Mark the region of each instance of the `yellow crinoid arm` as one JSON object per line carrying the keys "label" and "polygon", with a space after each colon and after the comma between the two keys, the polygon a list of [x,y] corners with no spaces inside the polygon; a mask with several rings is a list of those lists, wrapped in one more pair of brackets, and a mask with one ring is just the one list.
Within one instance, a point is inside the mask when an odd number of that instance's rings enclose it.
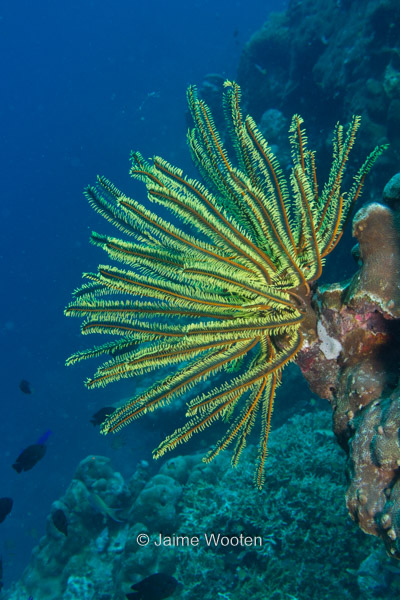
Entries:
{"label": "yellow crinoid arm", "polygon": [[293,165],[288,177],[252,117],[242,115],[240,87],[234,82],[225,83],[224,104],[228,130],[236,156],[230,156],[215,125],[212,114],[193,86],[188,89],[188,102],[194,125],[188,136],[189,148],[204,181],[186,177],[182,171],[158,156],[147,162],[138,152],[132,153],[131,175],[145,184],[148,200],[143,204],[123,193],[103,176],[84,192],[92,207],[119,231],[119,236],[92,233],[91,243],[106,252],[110,264],[100,264],[96,272],[85,273],[86,282],[74,292],[74,298],[64,311],[67,316],[83,318],[81,330],[84,335],[112,336],[105,343],[73,353],[66,363],[71,365],[85,359],[103,357],[104,361],[85,383],[90,390],[124,379],[142,377],[151,381],[147,389],[114,411],[101,426],[102,433],[115,432],[139,417],[184,395],[188,399],[187,423],[169,436],[154,452],[159,457],[222,417],[228,428],[204,459],[211,460],[230,445],[234,445],[232,463],[235,467],[252,432],[259,428],[260,438],[255,484],[262,488],[275,392],[284,368],[302,347],[303,297],[310,290],[308,283],[320,277],[325,256],[337,245],[353,207],[361,193],[366,176],[384,147],[376,147],[357,172],[349,189],[344,189],[344,177],[361,119],[354,116],[347,129],[337,124],[333,139],[333,159],[326,184],[318,182],[315,151],[309,150],[303,120],[298,114],[293,117],[289,132]]}

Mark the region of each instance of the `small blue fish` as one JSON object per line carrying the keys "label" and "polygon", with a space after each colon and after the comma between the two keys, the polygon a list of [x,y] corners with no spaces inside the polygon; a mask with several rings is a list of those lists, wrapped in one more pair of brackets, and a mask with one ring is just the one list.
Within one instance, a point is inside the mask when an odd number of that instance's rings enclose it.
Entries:
{"label": "small blue fish", "polygon": [[95,426],[101,425],[106,418],[110,415],[116,410],[115,407],[113,407],[108,406],[102,408],[95,413],[94,414],[90,420],[94,427]]}
{"label": "small blue fish", "polygon": [[13,500],[12,499],[8,497],[3,497],[5,498],[0,498],[0,523],[2,523],[5,519],[7,515],[11,512],[13,504]]}
{"label": "small blue fish", "polygon": [[52,433],[52,431],[51,430],[47,430],[37,441],[36,444],[43,445],[48,439]]}
{"label": "small blue fish", "polygon": [[26,394],[32,394],[32,390],[30,382],[26,380],[22,379],[19,384],[20,391]]}

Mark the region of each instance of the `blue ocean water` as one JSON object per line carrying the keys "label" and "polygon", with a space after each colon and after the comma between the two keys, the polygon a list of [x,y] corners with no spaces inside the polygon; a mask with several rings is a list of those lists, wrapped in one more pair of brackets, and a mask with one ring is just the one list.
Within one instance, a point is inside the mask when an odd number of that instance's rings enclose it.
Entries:
{"label": "blue ocean water", "polygon": [[[105,231],[104,221],[91,210],[81,192],[101,172],[127,192],[133,187],[128,174],[130,149],[139,149],[146,157],[156,153],[181,166],[188,164],[186,144],[185,90],[190,82],[200,84],[206,74],[212,72],[234,80],[240,52],[251,34],[261,26],[271,10],[283,10],[285,0],[206,0],[141,3],[124,0],[113,2],[84,0],[68,2],[42,0],[38,3],[24,1],[3,4],[0,9],[1,111],[1,279],[0,313],[1,359],[0,495],[14,498],[14,510],[0,526],[0,554],[3,558],[5,586],[20,575],[34,546],[45,530],[45,520],[52,502],[64,492],[79,461],[91,453],[111,456],[115,466],[128,476],[140,458],[150,459],[150,449],[159,442],[158,433],[140,422],[122,448],[115,448],[88,422],[93,412],[131,393],[131,382],[122,383],[118,388],[88,392],[81,383],[94,369],[94,364],[65,369],[65,360],[74,350],[91,345],[91,340],[81,339],[78,322],[64,318],[63,309],[84,270],[94,270],[103,256],[87,242],[91,230]],[[50,428],[46,456],[29,472],[18,474],[10,467],[24,447],[34,443]],[[21,378],[30,381],[34,393],[26,395],[18,388]]]}

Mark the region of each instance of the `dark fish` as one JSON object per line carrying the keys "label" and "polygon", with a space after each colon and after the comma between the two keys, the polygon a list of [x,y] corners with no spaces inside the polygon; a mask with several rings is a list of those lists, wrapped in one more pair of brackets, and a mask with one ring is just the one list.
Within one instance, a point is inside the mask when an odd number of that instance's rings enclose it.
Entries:
{"label": "dark fish", "polygon": [[65,514],[62,509],[57,509],[52,515],[52,519],[53,523],[58,530],[66,536],[68,535],[68,522]]}
{"label": "dark fish", "polygon": [[2,497],[4,498],[0,498],[0,523],[2,523],[5,519],[7,515],[11,512],[13,504],[13,500],[12,499],[7,497]]}
{"label": "dark fish", "polygon": [[127,600],[162,600],[172,595],[178,585],[178,581],[172,576],[162,573],[156,573],[131,586],[131,589],[136,591],[126,594]]}
{"label": "dark fish", "polygon": [[18,457],[12,466],[19,474],[23,471],[27,471],[33,468],[37,462],[43,458],[46,452],[47,447],[43,444],[33,444],[24,449]]}
{"label": "dark fish", "polygon": [[93,425],[94,426],[99,426],[102,422],[103,424],[104,420],[116,410],[115,407],[103,407],[93,415],[90,421]]}
{"label": "dark fish", "polygon": [[26,394],[31,394],[32,392],[31,384],[26,380],[22,379],[19,384],[19,387],[22,392]]}

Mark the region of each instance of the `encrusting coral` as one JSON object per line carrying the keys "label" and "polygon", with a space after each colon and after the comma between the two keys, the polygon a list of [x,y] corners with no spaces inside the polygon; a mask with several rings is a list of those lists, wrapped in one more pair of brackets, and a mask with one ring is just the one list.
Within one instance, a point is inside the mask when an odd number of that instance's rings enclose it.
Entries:
{"label": "encrusting coral", "polygon": [[[317,316],[317,328],[312,332],[298,357],[297,361],[312,390],[322,397],[329,399],[333,409],[333,427],[340,444],[348,454],[348,474],[349,484],[346,496],[347,506],[352,517],[365,532],[382,538],[390,555],[400,559],[400,387],[399,383],[400,367],[400,243],[398,211],[400,200],[399,174],[386,186],[383,197],[394,208],[374,202],[360,209],[353,219],[353,232],[359,246],[355,253],[360,262],[360,269],[349,282],[319,288],[315,291],[312,304]],[[331,354],[326,352],[327,347],[337,350]]]}

